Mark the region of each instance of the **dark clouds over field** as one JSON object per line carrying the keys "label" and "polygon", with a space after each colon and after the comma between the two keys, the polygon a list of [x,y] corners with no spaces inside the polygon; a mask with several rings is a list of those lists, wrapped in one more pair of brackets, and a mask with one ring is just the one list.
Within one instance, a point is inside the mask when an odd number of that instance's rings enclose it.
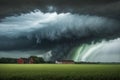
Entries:
{"label": "dark clouds over field", "polygon": [[[44,53],[46,53],[50,51],[53,59],[65,58],[69,53],[71,49],[77,45],[82,44],[89,44],[92,42],[97,41],[96,43],[103,40],[113,40],[113,42],[118,43],[120,41],[115,39],[119,39],[120,35],[120,0],[76,0],[72,1],[66,0],[18,0],[10,0],[12,1],[6,0],[1,0],[0,3],[0,52],[2,56],[4,54],[2,53],[8,54],[10,50],[10,54],[12,53],[11,52],[20,54],[20,52],[24,52],[28,57],[28,53],[29,51],[32,55],[36,50],[36,55],[38,55],[38,50],[42,50],[44,51],[39,54]],[[110,51],[111,47],[110,48],[105,45],[107,51],[102,50],[98,52],[107,53]],[[114,48],[113,53],[117,50],[117,54],[118,54],[119,50]],[[111,45],[116,47],[116,44]],[[91,46],[91,50],[87,50],[89,51],[93,50]],[[90,55],[90,52],[86,52],[86,54],[89,53]],[[119,49],[120,46],[117,45]],[[108,43],[107,41],[106,44]]]}

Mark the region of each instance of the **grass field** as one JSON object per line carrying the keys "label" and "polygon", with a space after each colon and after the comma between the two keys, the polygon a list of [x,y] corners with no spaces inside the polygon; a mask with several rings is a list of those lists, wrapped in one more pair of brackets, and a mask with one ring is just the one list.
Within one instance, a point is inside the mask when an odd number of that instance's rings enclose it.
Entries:
{"label": "grass field", "polygon": [[118,64],[115,65],[111,64],[0,64],[0,80],[120,80],[120,65]]}

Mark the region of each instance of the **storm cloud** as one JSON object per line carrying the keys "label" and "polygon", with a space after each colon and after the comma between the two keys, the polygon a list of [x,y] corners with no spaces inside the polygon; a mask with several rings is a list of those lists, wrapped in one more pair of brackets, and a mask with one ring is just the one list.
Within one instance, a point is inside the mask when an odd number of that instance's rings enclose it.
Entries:
{"label": "storm cloud", "polygon": [[[28,46],[34,44],[41,43],[42,40],[46,39],[51,41],[56,40],[58,40],[62,38],[70,39],[74,38],[78,38],[80,39],[85,37],[88,38],[92,36],[93,37],[108,36],[113,35],[116,33],[120,34],[119,33],[120,29],[120,25],[119,21],[116,20],[103,17],[86,15],[82,15],[67,13],[63,13],[57,14],[56,12],[52,13],[44,13],[38,10],[34,10],[36,11],[26,14],[22,14],[21,16],[17,16],[7,17],[4,19],[2,19],[2,21],[0,24],[0,32],[1,40],[0,45],[2,45],[2,47],[0,46],[1,48],[6,47],[8,48],[8,46],[3,46],[9,44],[9,47],[13,46],[17,46],[17,47],[21,46],[22,47],[21,43],[24,43],[23,46]],[[34,39],[36,40],[33,40]]]}
{"label": "storm cloud", "polygon": [[111,18],[115,18],[120,19],[119,14],[120,14],[119,10],[120,12],[120,0],[71,0],[73,1],[65,0],[16,0],[18,1],[14,0],[11,1],[7,0],[0,0],[0,18],[3,18],[7,16],[18,15],[20,15],[22,13],[28,13],[36,9],[40,9],[41,11],[46,13],[47,12],[55,12],[55,11],[59,13],[64,13],[62,12],[66,13],[67,12],[81,14],[86,14],[102,16]]}
{"label": "storm cloud", "polygon": [[[10,56],[19,57],[21,54],[21,57],[27,57],[31,55],[43,56],[46,60],[68,59],[71,59],[79,61],[99,61],[106,62],[104,61],[111,62],[120,62],[119,57],[119,52],[120,45],[119,47],[120,28],[120,5],[120,0],[91,0],[93,1],[87,0],[76,0],[72,1],[64,0],[31,0],[23,0],[25,1],[19,0],[8,1],[6,0],[1,0],[0,3],[0,57]],[[76,51],[72,50],[77,47],[79,48],[80,45],[80,51],[82,47],[84,52],[80,52],[76,54],[78,54],[84,53],[84,55],[79,56],[79,55],[74,58],[70,56],[77,53],[77,49]],[[85,59],[87,54],[90,54],[89,58]],[[100,48],[99,45],[103,45]],[[14,4],[19,4],[20,5],[16,5]],[[109,58],[107,57],[109,54]],[[104,57],[104,59],[101,58]],[[111,57],[113,56],[114,58]]]}

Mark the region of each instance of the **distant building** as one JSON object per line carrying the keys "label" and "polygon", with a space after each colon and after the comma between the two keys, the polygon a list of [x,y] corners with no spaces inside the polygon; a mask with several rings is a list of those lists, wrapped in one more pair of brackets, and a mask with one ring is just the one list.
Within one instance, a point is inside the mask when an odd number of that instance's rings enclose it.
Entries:
{"label": "distant building", "polygon": [[72,60],[58,60],[54,63],[59,64],[74,64],[74,61]]}
{"label": "distant building", "polygon": [[33,58],[19,58],[18,60],[17,58],[17,63],[20,64],[33,64],[34,62]]}
{"label": "distant building", "polygon": [[28,58],[21,58],[24,60],[24,64],[26,63],[30,63],[29,62]]}
{"label": "distant building", "polygon": [[18,64],[24,64],[24,60],[21,58],[20,57],[17,61]]}

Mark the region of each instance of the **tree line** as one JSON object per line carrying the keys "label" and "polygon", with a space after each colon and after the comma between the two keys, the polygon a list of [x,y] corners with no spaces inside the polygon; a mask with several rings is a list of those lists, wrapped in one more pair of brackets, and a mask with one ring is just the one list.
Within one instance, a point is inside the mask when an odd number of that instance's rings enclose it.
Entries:
{"label": "tree line", "polygon": [[0,63],[18,63],[18,60],[20,59],[24,60],[24,63],[29,63],[29,61],[32,57],[33,61],[33,63],[46,63],[46,61],[41,57],[33,56],[31,56],[27,58],[7,58],[4,57],[0,58]]}

